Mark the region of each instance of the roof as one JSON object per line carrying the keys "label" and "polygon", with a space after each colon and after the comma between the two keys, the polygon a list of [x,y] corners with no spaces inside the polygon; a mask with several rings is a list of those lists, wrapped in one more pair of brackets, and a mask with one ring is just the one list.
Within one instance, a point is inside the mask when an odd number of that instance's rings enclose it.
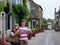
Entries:
{"label": "roof", "polygon": [[51,22],[53,21],[53,19],[49,19],[46,21]]}
{"label": "roof", "polygon": [[29,0],[32,2],[36,5],[41,8],[42,12],[43,10],[43,8],[41,7],[42,6],[36,3],[32,0]]}
{"label": "roof", "polygon": [[43,12],[43,10],[42,7],[39,5],[39,6]]}
{"label": "roof", "polygon": [[60,9],[57,13],[56,11],[56,14],[60,15]]}

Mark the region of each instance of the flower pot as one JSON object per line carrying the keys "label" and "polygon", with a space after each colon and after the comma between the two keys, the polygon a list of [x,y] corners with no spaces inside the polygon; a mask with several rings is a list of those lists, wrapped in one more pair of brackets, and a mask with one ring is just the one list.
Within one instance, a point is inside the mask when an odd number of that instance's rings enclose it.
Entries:
{"label": "flower pot", "polygon": [[37,33],[39,33],[39,30],[37,30]]}
{"label": "flower pot", "polygon": [[35,37],[35,32],[34,30],[32,36]]}
{"label": "flower pot", "polygon": [[35,34],[37,34],[37,30],[35,30]]}
{"label": "flower pot", "polygon": [[31,40],[32,34],[33,33],[29,33],[28,36],[28,40]]}
{"label": "flower pot", "polygon": [[38,30],[35,31],[38,33]]}

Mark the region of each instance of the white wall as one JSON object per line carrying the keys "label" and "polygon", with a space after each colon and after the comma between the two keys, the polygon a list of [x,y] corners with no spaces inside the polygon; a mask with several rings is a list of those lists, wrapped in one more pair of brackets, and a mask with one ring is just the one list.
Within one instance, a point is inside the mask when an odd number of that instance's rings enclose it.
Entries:
{"label": "white wall", "polygon": [[0,12],[0,36],[2,36],[2,16]]}
{"label": "white wall", "polygon": [[10,29],[12,29],[12,16],[10,16]]}
{"label": "white wall", "polygon": [[[6,37],[5,36],[5,13],[4,12],[0,12],[0,29],[1,33],[0,36]],[[1,14],[4,13],[4,15]]]}
{"label": "white wall", "polygon": [[52,29],[52,22],[48,22],[48,29]]}

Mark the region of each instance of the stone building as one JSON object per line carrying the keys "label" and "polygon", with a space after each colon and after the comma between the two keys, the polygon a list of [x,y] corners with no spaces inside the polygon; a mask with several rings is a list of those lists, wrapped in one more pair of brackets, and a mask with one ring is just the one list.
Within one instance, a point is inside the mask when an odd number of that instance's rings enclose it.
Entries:
{"label": "stone building", "polygon": [[4,36],[5,32],[5,14],[2,10],[0,13],[0,36]]}
{"label": "stone building", "polygon": [[56,13],[56,7],[55,10],[55,25],[57,26],[55,26],[59,32],[60,28],[60,7],[59,5],[59,9]]}
{"label": "stone building", "polygon": [[[1,11],[0,14],[0,22],[1,20],[0,25],[0,32],[2,37],[4,35],[4,37],[6,36],[4,34],[5,34],[6,29],[7,30],[12,29],[12,28],[16,21],[15,21],[13,16],[11,16],[9,12],[7,15],[4,11]],[[7,5],[7,1],[9,5],[10,8],[12,5],[13,4],[23,4],[23,0],[0,0],[0,2],[5,2]],[[30,13],[30,4],[29,0],[26,0],[26,4],[29,10]]]}
{"label": "stone building", "polygon": [[32,0],[30,0],[30,8],[32,15],[31,23],[32,25],[31,24],[32,28],[36,28],[38,26],[40,29],[41,27],[41,23],[43,16],[43,10],[41,6],[37,4]]}
{"label": "stone building", "polygon": [[48,28],[49,29],[51,29],[49,30],[53,29],[53,19],[49,19],[47,20]]}
{"label": "stone building", "polygon": [[[43,18],[43,10],[41,6],[37,4],[33,0],[26,0],[26,5],[27,5],[27,7],[30,13],[32,13],[32,19],[31,19],[31,24],[30,24],[30,22],[29,22],[29,27],[36,28],[38,26],[39,28],[41,28],[42,17]],[[5,31],[9,29],[12,29],[13,25],[15,24],[16,21],[15,22],[13,16],[10,15],[10,13],[7,14],[5,12],[2,11],[2,12],[0,12],[0,21],[2,21],[0,22],[0,32],[2,37],[4,35],[5,38],[5,35],[4,34],[5,34]],[[12,4],[23,4],[23,0],[0,0],[0,1],[5,2],[7,4],[8,1],[10,7],[12,6]],[[31,24],[32,24],[32,25]],[[31,26],[30,25],[31,25]],[[3,31],[3,32],[2,32]]]}
{"label": "stone building", "polygon": [[[8,14],[3,11],[1,11],[0,14],[0,35],[5,37],[5,34],[6,30],[11,29],[12,29],[12,25],[15,24],[13,22],[13,18],[10,14],[9,12]],[[0,2],[5,2],[6,6],[8,1],[10,7],[11,7],[13,2],[11,1],[13,0],[0,0]]]}
{"label": "stone building", "polygon": [[29,11],[30,13],[30,0],[26,0],[26,4]]}

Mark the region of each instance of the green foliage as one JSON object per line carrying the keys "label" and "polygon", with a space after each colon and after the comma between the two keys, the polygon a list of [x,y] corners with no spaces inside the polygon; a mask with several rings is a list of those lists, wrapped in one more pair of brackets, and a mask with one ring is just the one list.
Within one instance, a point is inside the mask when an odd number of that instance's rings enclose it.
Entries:
{"label": "green foliage", "polygon": [[15,17],[16,17],[16,15],[13,11],[13,8],[11,6],[10,10],[10,14]]}
{"label": "green foliage", "polygon": [[7,5],[3,2],[0,2],[0,12],[4,10],[4,7]]}
{"label": "green foliage", "polygon": [[30,12],[29,14],[29,19],[31,19],[32,18],[32,14]]}
{"label": "green foliage", "polygon": [[26,26],[28,26],[28,19],[26,22]]}
{"label": "green foliage", "polygon": [[[13,5],[11,9],[11,14],[15,16],[17,19],[20,26],[21,24],[21,19],[29,19],[30,18],[29,12],[27,8],[28,7],[23,6],[25,5],[20,4],[18,5]],[[29,15],[29,18],[28,17]]]}
{"label": "green foliage", "polygon": [[35,31],[35,28],[32,28],[32,31]]}
{"label": "green foliage", "polygon": [[59,25],[57,24],[60,22],[56,21],[55,25]]}
{"label": "green foliage", "polygon": [[44,17],[42,22],[46,24],[47,24],[47,21]]}
{"label": "green foliage", "polygon": [[14,5],[12,6],[13,10],[14,13],[20,16],[24,16],[23,17],[27,16],[28,12],[28,10],[25,6],[20,4],[21,5]]}
{"label": "green foliage", "polygon": [[26,0],[23,0],[23,4],[26,8],[27,7],[26,4]]}
{"label": "green foliage", "polygon": [[48,26],[47,21],[44,17],[42,21],[42,26],[45,27],[47,27]]}

